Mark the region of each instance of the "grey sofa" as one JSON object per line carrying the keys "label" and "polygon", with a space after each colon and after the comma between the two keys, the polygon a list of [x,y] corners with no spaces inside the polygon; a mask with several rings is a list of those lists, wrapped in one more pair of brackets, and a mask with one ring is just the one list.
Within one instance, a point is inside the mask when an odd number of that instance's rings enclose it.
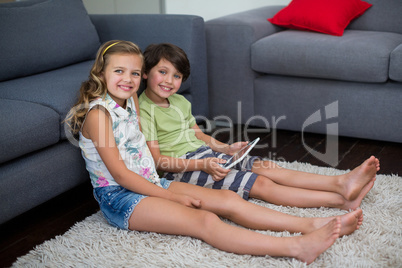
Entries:
{"label": "grey sofa", "polygon": [[31,0],[9,3],[0,5],[0,183],[0,223],[3,223],[28,210],[80,184],[89,179],[79,148],[69,140],[64,127],[63,121],[68,111],[76,101],[81,83],[86,80],[96,52],[100,44],[110,39],[121,39],[133,41],[143,49],[150,43],[170,42],[182,47],[188,54],[192,67],[192,75],[182,87],[181,91],[189,100],[198,99],[193,104],[193,112],[208,117],[208,97],[206,77],[206,55],[204,22],[202,17],[181,15],[88,15],[81,0]]}
{"label": "grey sofa", "polygon": [[397,142],[402,142],[402,0],[364,0],[373,4],[362,16],[351,22],[341,37],[312,32],[292,30],[278,27],[270,23],[266,18],[271,18],[285,6],[268,6],[215,19],[206,22],[207,52],[210,116],[214,118],[228,116],[230,121],[264,127],[320,133],[338,134],[342,136],[347,136]]}

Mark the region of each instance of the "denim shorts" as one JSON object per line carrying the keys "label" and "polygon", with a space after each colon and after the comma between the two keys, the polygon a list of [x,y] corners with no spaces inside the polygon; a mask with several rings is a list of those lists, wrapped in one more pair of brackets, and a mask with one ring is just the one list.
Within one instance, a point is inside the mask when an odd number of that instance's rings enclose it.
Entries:
{"label": "denim shorts", "polygon": [[[129,219],[136,206],[141,200],[147,196],[136,193],[126,189],[121,186],[108,186],[104,187],[99,187],[95,188],[93,192],[95,198],[99,204],[100,208],[104,216],[109,223],[110,224],[118,228],[128,230],[129,224]],[[171,181],[162,178],[160,182],[164,189],[168,189],[170,185]]]}

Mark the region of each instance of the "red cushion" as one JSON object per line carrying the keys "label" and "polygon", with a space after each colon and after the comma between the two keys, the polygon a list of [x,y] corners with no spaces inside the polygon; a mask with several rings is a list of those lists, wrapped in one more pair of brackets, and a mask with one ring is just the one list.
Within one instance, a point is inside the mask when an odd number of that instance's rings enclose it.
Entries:
{"label": "red cushion", "polygon": [[293,0],[289,5],[281,10],[272,18],[268,19],[270,22],[279,26],[300,30],[309,30],[342,37],[344,30],[351,21],[364,13],[372,4],[359,0]]}

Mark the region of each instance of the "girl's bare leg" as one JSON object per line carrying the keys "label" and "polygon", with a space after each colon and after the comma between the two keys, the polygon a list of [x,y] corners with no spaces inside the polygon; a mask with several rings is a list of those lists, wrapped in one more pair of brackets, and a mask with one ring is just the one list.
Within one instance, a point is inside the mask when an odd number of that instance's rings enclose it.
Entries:
{"label": "girl's bare leg", "polygon": [[346,199],[340,194],[333,192],[314,190],[292,187],[278,184],[263,176],[258,176],[250,192],[250,197],[266,201],[278,205],[298,207],[330,207],[339,208],[344,210],[355,209],[360,207],[362,200],[374,185],[374,178],[366,185],[362,189],[357,198],[351,201]]}
{"label": "girl's bare leg", "polygon": [[319,191],[333,192],[339,194],[346,200],[352,201],[359,197],[365,186],[371,182],[375,177],[376,173],[380,168],[379,160],[373,156],[371,156],[360,165],[348,173],[335,176],[329,176],[309,173],[282,168],[270,161],[257,161],[254,163],[252,171],[260,175],[262,175],[279,184],[293,187]]}
{"label": "girl's bare leg", "polygon": [[[201,200],[201,209],[207,210],[232,221],[247,228],[261,230],[283,231],[285,230],[294,233],[300,232],[304,234],[313,232],[334,218],[335,217],[323,218],[309,218],[293,216],[248,202],[235,193],[229,190],[215,190],[201,187],[185,183],[174,182],[170,185],[169,190],[176,193],[185,194]],[[359,226],[359,221],[362,221],[362,212],[361,209],[339,216],[341,223],[341,228],[340,235],[346,235],[355,231]]]}
{"label": "girl's bare leg", "polygon": [[178,235],[186,235],[200,239],[217,248],[226,251],[241,254],[281,256],[294,257],[304,262],[311,263],[323,252],[333,244],[339,235],[341,227],[340,218],[335,218],[319,229],[304,236],[299,236],[282,238],[269,236],[227,224],[221,221],[217,215],[208,211],[190,208],[181,205],[171,201],[154,197],[147,197],[140,202],[136,207],[129,221],[129,226],[130,230],[147,231]]}

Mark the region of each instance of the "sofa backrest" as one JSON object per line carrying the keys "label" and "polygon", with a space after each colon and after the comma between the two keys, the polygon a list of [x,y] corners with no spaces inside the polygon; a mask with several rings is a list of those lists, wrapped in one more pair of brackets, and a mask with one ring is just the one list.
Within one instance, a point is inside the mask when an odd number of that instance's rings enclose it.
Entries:
{"label": "sofa backrest", "polygon": [[100,44],[97,32],[91,21],[81,0],[31,0],[1,4],[0,5],[0,81],[26,76],[62,67],[79,62],[94,58],[97,50]]}
{"label": "sofa backrest", "polygon": [[348,29],[360,30],[381,31],[398,33],[402,34],[402,0],[363,0],[374,5],[368,9],[364,14],[349,24]]}

